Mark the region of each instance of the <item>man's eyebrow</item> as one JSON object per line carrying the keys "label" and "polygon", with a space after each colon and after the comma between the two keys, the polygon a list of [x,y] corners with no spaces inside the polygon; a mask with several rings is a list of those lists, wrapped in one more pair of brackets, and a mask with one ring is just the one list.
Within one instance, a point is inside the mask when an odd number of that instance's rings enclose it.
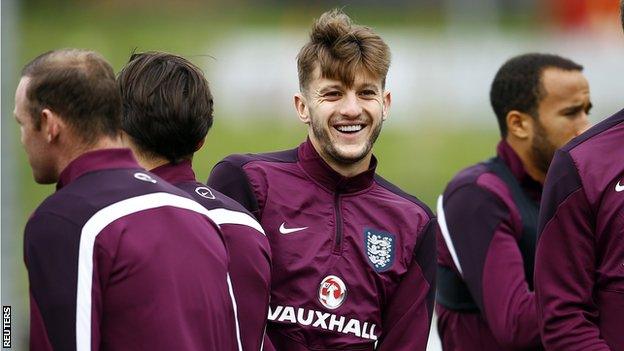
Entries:
{"label": "man's eyebrow", "polygon": [[593,106],[594,105],[590,102],[586,104],[585,102],[581,103],[570,106],[563,107],[560,111],[562,113],[569,113],[576,112],[582,110],[590,110]]}
{"label": "man's eyebrow", "polygon": [[372,83],[363,83],[357,88],[362,89],[371,89],[377,91],[379,90],[379,88],[376,84]]}
{"label": "man's eyebrow", "polygon": [[319,93],[323,93],[332,90],[339,90],[343,88],[338,84],[332,84],[321,88],[316,91]]}

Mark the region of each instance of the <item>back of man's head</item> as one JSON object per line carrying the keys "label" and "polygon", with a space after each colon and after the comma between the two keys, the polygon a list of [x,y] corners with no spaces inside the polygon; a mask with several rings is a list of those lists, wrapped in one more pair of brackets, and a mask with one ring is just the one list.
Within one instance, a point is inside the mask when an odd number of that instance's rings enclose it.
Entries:
{"label": "back of man's head", "polygon": [[26,90],[26,97],[29,108],[29,113],[37,130],[40,128],[42,109],[48,109],[60,116],[69,126],[75,134],[86,144],[93,144],[100,138],[104,136],[116,138],[120,129],[121,101],[120,96],[115,84],[115,77],[112,66],[97,52],[75,49],[61,49],[47,52],[35,58],[23,68],[21,75],[29,80]]}
{"label": "back of man's head", "polygon": [[507,135],[507,114],[513,110],[525,113],[536,119],[538,118],[538,107],[545,94],[542,82],[542,74],[545,69],[554,68],[566,71],[582,71],[584,67],[562,56],[550,54],[530,53],[513,57],[504,63],[496,74],[491,86],[490,95],[490,101],[497,118],[501,135],[504,139]]}
{"label": "back of man's head", "polygon": [[313,74],[318,67],[322,78],[335,79],[344,82],[347,86],[351,86],[357,73],[364,72],[383,81],[381,86],[385,86],[385,81],[391,60],[389,46],[371,28],[354,24],[348,16],[338,9],[323,13],[315,22],[312,28],[309,42],[304,45],[298,55],[298,71],[299,83],[301,91],[305,91],[309,82],[314,79]]}
{"label": "back of man's head", "polygon": [[148,156],[165,158],[171,162],[177,162],[192,155],[201,145],[213,122],[213,100],[208,83],[200,69],[180,56],[159,52],[148,52],[132,55],[128,63],[118,75],[118,86],[121,92],[123,103],[122,128],[131,138],[138,151],[144,153]]}

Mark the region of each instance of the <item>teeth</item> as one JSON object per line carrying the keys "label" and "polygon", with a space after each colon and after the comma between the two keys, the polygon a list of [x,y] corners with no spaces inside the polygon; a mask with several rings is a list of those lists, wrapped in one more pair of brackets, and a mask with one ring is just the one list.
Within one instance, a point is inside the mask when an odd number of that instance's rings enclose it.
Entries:
{"label": "teeth", "polygon": [[361,125],[342,125],[335,128],[342,132],[355,132],[359,131],[364,127]]}

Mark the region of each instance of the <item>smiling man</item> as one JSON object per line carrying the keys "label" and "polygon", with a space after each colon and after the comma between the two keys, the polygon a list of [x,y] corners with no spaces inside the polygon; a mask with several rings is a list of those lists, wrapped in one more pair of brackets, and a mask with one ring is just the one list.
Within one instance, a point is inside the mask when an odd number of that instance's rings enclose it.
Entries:
{"label": "smiling man", "polygon": [[438,242],[439,265],[437,306],[439,331],[445,351],[460,350],[540,350],[541,346],[535,295],[532,284],[538,210],[544,179],[555,151],[587,128],[587,115],[591,107],[588,83],[582,73],[582,66],[560,56],[544,54],[526,54],[510,59],[500,68],[493,81],[490,93],[491,103],[497,118],[502,138],[497,147],[497,157],[469,167],[457,174],[438,201],[438,214],[442,234]]}
{"label": "smiling man", "polygon": [[385,80],[390,63],[390,49],[371,28],[353,24],[344,13],[335,10],[324,14],[314,23],[309,42],[299,51],[298,64],[300,91],[293,99],[300,120],[308,126],[308,139],[296,149],[267,154],[230,156],[215,166],[209,180],[210,185],[240,202],[258,218],[267,233],[273,254],[271,305],[269,315],[267,349],[296,351],[353,349],[364,350],[392,350],[424,350],[427,344],[434,293],[436,220],[425,205],[374,173],[377,164],[372,148],[388,115],[392,95],[385,88]]}

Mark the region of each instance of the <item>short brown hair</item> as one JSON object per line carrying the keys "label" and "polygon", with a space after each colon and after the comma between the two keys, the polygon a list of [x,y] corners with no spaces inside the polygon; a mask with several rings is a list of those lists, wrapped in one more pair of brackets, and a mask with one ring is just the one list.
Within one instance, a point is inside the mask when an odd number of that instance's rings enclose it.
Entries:
{"label": "short brown hair", "polygon": [[120,96],[115,84],[115,77],[112,67],[101,55],[95,52],[77,49],[61,49],[46,52],[35,58],[22,69],[21,76],[30,78],[26,93],[31,117],[36,128],[40,128],[40,114],[43,109],[47,108],[58,114],[85,142],[90,143],[104,135],[116,138],[120,129],[121,101]]}
{"label": "short brown hair", "polygon": [[312,77],[314,71],[318,66],[322,77],[340,80],[348,86],[352,85],[355,78],[355,74],[362,70],[371,75],[382,80],[382,86],[385,86],[385,80],[390,64],[390,51],[388,45],[369,27],[353,24],[350,18],[339,9],[335,9],[322,14],[313,25],[309,42],[304,45],[298,55],[298,73],[300,89],[305,90]]}
{"label": "short brown hair", "polygon": [[207,134],[213,122],[213,99],[208,83],[201,70],[183,57],[163,52],[147,52],[132,55],[128,63],[121,71],[117,79],[123,102],[122,129],[129,135],[140,150],[150,156],[166,157],[170,162],[177,162],[193,154]]}

